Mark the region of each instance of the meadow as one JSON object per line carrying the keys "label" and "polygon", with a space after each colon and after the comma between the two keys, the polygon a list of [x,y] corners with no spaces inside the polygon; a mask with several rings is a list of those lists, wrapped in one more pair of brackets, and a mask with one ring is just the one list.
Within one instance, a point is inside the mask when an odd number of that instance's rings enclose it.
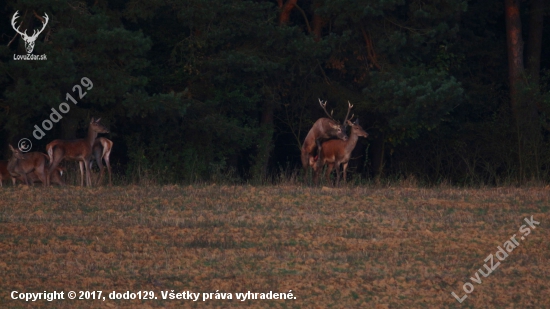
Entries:
{"label": "meadow", "polygon": [[[20,186],[3,188],[0,193],[0,308],[228,308],[239,307],[262,308],[550,308],[550,227],[550,187],[455,188],[442,186],[436,188],[377,186],[339,188],[313,188],[296,185],[264,186],[172,185],[168,186],[125,186],[86,188],[77,187],[49,188]],[[475,275],[490,254],[495,254],[514,233],[519,244],[487,277]],[[11,299],[12,290],[22,293],[64,291],[65,300],[29,302]],[[113,300],[108,297],[114,290],[118,293],[146,291],[157,299]],[[291,299],[239,299],[236,293],[290,293]],[[67,291],[101,291],[105,300],[67,299]],[[540,224],[521,240],[519,230],[531,216]],[[185,299],[164,299],[171,293],[187,292],[201,293],[197,301]],[[464,297],[463,285],[469,282],[475,288],[461,304],[451,294]],[[203,301],[203,293],[217,293],[233,299]]]}

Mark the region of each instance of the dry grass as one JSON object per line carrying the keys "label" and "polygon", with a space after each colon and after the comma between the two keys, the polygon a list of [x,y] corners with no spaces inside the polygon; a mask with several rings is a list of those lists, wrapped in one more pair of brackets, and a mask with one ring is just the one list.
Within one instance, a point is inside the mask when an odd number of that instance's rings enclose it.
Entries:
{"label": "dry grass", "polygon": [[[545,188],[456,189],[384,188],[319,189],[294,186],[261,187],[213,185],[209,186],[118,187],[112,188],[5,188],[0,191],[0,307],[106,308],[189,307],[326,308],[550,308],[549,226],[550,190]],[[518,231],[525,217],[532,216],[541,223],[497,269],[479,285],[474,283],[475,291],[460,305],[451,295],[451,291],[463,296],[462,286],[483,264],[486,256],[497,251],[497,247]],[[70,300],[30,303],[9,299],[12,290],[23,292],[101,290],[106,298],[111,291],[155,291],[158,300]],[[162,300],[161,291],[233,292],[233,301],[210,301]],[[236,292],[286,292],[290,290],[296,295],[296,300],[249,300],[242,302],[235,299]]]}

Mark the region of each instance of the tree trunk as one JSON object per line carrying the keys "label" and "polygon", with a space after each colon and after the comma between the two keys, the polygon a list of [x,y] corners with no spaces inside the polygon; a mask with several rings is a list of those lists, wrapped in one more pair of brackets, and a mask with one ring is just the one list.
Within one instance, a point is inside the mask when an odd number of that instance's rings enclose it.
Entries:
{"label": "tree trunk", "polygon": [[540,72],[541,52],[542,44],[543,24],[544,0],[530,0],[529,23],[529,38],[527,44],[527,66],[528,72],[534,85],[538,88],[540,77]]}
{"label": "tree trunk", "polygon": [[537,81],[537,86],[534,91],[528,87],[523,59],[523,51],[524,45],[522,37],[522,28],[520,16],[520,0],[505,0],[505,10],[508,58],[511,107],[516,127],[518,162],[518,179],[520,183],[529,180],[540,179],[540,164],[539,153],[541,141],[541,135],[536,104],[538,88],[538,79],[540,68],[540,54],[542,34],[542,12],[543,0],[531,0],[531,9],[528,57],[529,72]]}
{"label": "tree trunk", "polygon": [[313,27],[313,33],[314,39],[316,42],[320,41],[322,33],[322,30],[326,22],[326,20],[315,12],[320,6],[319,2],[317,2],[312,6],[313,12],[313,19],[312,23]]}
{"label": "tree trunk", "polygon": [[287,0],[287,1],[282,7],[281,12],[279,18],[279,24],[282,25],[287,24],[290,18],[290,14],[291,12],[294,8],[296,6],[297,0]]}
{"label": "tree trunk", "polygon": [[520,118],[519,97],[518,99],[521,77],[524,73],[523,52],[523,46],[522,31],[520,15],[520,5],[519,0],[504,0],[505,4],[505,12],[506,30],[509,76],[510,98],[510,105],[516,126],[517,151],[518,159],[518,181],[522,182],[525,178],[524,171],[524,147],[523,142],[525,138],[523,127],[523,123]]}
{"label": "tree trunk", "polygon": [[505,0],[506,35],[507,39],[509,74],[511,105],[514,115],[517,116],[519,90],[522,76],[524,72],[523,51],[524,45],[522,37],[522,29],[521,24],[519,0]]}

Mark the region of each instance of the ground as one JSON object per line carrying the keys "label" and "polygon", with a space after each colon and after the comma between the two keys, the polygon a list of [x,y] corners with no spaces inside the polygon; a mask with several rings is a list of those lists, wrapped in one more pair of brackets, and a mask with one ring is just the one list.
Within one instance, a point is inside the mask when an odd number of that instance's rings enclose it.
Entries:
{"label": "ground", "polygon": [[[340,189],[293,186],[139,186],[87,188],[74,187],[58,188],[27,187],[3,188],[0,194],[0,308],[225,308],[229,307],[278,308],[550,308],[550,225],[550,189],[546,187],[461,189],[448,187],[432,188],[357,187]],[[65,300],[28,302],[10,299],[13,293],[64,292]],[[237,293],[283,293],[292,299],[236,299]],[[79,299],[81,291],[102,291],[100,300],[67,299],[68,291],[76,291]],[[113,290],[121,296],[127,291],[156,299],[128,300],[110,300]],[[200,293],[199,300],[165,299],[171,293],[187,292]],[[503,261],[497,260],[498,247],[511,249]],[[487,273],[483,264],[496,269],[486,277],[479,275],[478,268]],[[505,243],[514,235],[519,244],[514,248]],[[451,292],[464,299],[460,304]],[[223,295],[233,300],[215,300]],[[466,294],[462,286],[474,290]],[[203,296],[211,296],[214,300],[203,300]]]}

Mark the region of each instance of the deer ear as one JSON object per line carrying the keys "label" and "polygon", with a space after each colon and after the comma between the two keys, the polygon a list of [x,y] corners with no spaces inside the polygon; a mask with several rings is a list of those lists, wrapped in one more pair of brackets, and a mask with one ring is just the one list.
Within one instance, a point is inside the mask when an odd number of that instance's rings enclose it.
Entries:
{"label": "deer ear", "polygon": [[332,128],[337,130],[339,127],[339,125],[334,124],[330,124]]}
{"label": "deer ear", "polygon": [[12,152],[15,152],[15,150],[11,144],[9,144],[9,147]]}
{"label": "deer ear", "polygon": [[354,125],[353,124],[351,121],[347,120],[347,124],[350,126]]}
{"label": "deer ear", "polygon": [[359,125],[359,119],[357,118],[355,122],[356,125]]}
{"label": "deer ear", "polygon": [[95,121],[93,117],[92,116],[91,121],[90,123],[94,123]]}
{"label": "deer ear", "polygon": [[100,123],[98,122],[102,119],[100,118],[99,118],[95,120],[96,123]]}

